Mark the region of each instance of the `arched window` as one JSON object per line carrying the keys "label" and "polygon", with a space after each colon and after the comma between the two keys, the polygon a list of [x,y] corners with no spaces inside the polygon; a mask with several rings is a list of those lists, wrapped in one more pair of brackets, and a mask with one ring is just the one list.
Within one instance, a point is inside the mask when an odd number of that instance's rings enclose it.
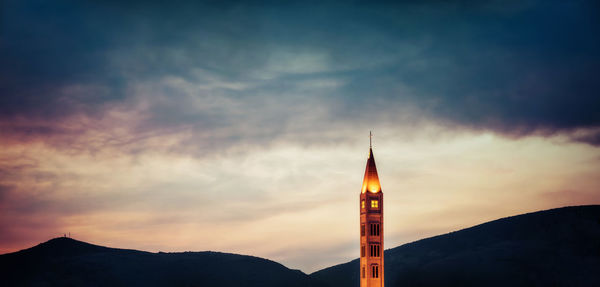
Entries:
{"label": "arched window", "polygon": [[379,236],[380,234],[380,224],[376,223],[371,223],[370,226],[370,235],[373,236]]}
{"label": "arched window", "polygon": [[376,264],[372,265],[372,270],[371,270],[372,272],[371,277],[374,278],[379,278],[378,266],[379,265]]}
{"label": "arched window", "polygon": [[376,244],[371,244],[370,247],[370,256],[373,257],[380,257],[380,245]]}

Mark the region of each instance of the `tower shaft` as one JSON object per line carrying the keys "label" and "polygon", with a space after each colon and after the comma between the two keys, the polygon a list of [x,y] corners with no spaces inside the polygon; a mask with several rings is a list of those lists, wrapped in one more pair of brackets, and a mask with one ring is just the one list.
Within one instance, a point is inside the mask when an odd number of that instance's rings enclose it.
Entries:
{"label": "tower shaft", "polygon": [[373,155],[372,148],[370,148],[363,184],[361,191],[359,204],[360,214],[360,287],[384,287],[384,255],[383,194],[381,188]]}

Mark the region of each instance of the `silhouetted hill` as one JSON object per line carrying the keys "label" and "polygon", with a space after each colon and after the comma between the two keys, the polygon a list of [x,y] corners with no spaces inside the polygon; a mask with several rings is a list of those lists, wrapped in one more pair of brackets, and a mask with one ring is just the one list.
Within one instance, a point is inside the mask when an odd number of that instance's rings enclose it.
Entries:
{"label": "silhouetted hill", "polygon": [[309,276],[299,271],[289,269],[279,263],[256,257],[214,252],[152,253],[132,250],[109,248],[90,244],[68,238],[56,238],[31,248],[13,253],[0,255],[0,286],[7,286],[317,286]]}
{"label": "silhouetted hill", "polygon": [[[600,286],[600,206],[579,206],[562,208],[532,213],[497,220],[459,231],[414,242],[385,251],[386,273],[386,286]],[[318,271],[309,276],[299,271],[289,269],[279,263],[256,257],[213,252],[155,253],[98,246],[67,238],[57,238],[28,249],[13,253],[0,255],[0,286],[324,286],[359,286],[358,259]]]}
{"label": "silhouetted hill", "polygon": [[[402,286],[592,286],[600,286],[600,205],[559,208],[500,219],[455,232],[421,240],[385,251],[385,281],[387,287]],[[310,276],[331,286],[352,287],[359,286],[359,259],[350,262],[327,268],[314,273]]]}

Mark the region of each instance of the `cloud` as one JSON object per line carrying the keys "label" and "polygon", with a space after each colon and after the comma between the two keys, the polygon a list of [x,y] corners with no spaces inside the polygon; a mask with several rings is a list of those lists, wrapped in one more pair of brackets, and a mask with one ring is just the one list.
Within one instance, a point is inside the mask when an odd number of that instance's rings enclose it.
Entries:
{"label": "cloud", "polygon": [[577,141],[588,143],[588,144],[596,146],[600,146],[600,129],[596,128],[592,129],[587,129],[576,131],[574,131],[574,133],[570,135],[571,138]]}
{"label": "cloud", "polygon": [[[368,131],[375,128],[376,155],[386,193],[388,212],[389,246],[500,217],[565,204],[597,203],[596,177],[600,123],[597,71],[600,64],[598,5],[595,1],[548,2],[526,1],[362,3],[342,4],[333,2],[276,4],[231,2],[214,3],[143,1],[57,2],[5,1],[0,19],[0,103],[0,253],[29,246],[71,230],[81,239],[126,248],[174,251],[209,249],[265,256],[308,271],[350,259],[356,254],[347,238],[357,238],[354,184],[360,185]],[[442,213],[457,215],[437,221]],[[565,140],[590,144],[564,145]]]}
{"label": "cloud", "polygon": [[[597,10],[591,1],[546,4],[517,2],[498,5],[492,1],[476,5],[453,3],[414,3],[343,6],[332,3],[309,5],[264,5],[235,3],[224,5],[181,3],[177,5],[60,2],[56,5],[16,1],[6,4],[3,31],[2,53],[0,114],[3,136],[42,139],[83,137],[88,127],[73,125],[74,119],[102,122],[113,110],[125,107],[134,111],[136,120],[117,123],[132,133],[144,134],[154,126],[169,130],[187,130],[195,141],[209,133],[222,135],[218,145],[226,147],[248,141],[260,144],[302,131],[296,125],[309,119],[308,125],[316,123],[325,128],[375,121],[384,126],[398,126],[425,118],[469,129],[489,130],[514,137],[568,133],[578,129],[596,129],[600,123],[598,85],[594,76],[600,63]],[[596,145],[596,132],[571,139]]]}

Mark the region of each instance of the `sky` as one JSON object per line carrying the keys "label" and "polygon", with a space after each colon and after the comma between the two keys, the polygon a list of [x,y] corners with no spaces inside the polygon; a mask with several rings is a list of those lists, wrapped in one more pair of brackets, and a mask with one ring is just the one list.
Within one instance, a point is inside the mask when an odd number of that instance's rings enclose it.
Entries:
{"label": "sky", "polygon": [[359,257],[359,197],[369,145],[369,131],[373,131],[373,148],[385,200],[385,248],[516,214],[571,205],[600,204],[600,7],[597,1],[407,1],[396,3],[373,1],[229,1],[169,1],[27,1],[5,0],[0,6],[0,253],[14,252],[67,233],[76,239],[105,246],[167,252],[212,250],[265,257],[308,273]]}

